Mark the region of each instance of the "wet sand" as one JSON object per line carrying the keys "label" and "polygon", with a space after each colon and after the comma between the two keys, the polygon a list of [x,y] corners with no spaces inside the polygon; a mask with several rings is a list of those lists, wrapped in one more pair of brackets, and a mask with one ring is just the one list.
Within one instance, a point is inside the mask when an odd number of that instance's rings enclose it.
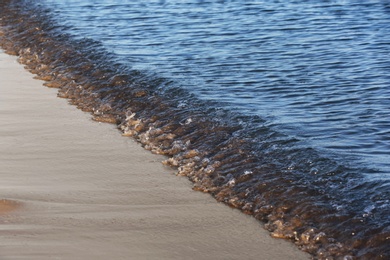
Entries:
{"label": "wet sand", "polygon": [[56,90],[43,87],[41,81],[36,80],[16,62],[16,58],[6,55],[0,51],[0,252],[0,259],[309,259],[308,255],[298,250],[293,244],[283,240],[272,239],[255,219],[215,201],[210,195],[191,190],[192,185],[186,178],[173,175],[175,171],[160,164],[163,157],[151,154],[130,138],[122,137],[113,125],[91,121],[91,116],[67,104],[67,100],[56,97]]}

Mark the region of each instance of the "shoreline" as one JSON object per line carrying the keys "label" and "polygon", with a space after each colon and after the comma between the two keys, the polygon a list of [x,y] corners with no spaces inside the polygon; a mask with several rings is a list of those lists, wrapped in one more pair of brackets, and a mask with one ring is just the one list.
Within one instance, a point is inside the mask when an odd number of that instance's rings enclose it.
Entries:
{"label": "shoreline", "polygon": [[83,112],[68,104],[67,100],[56,97],[57,89],[47,89],[19,64],[15,57],[7,55],[0,49],[0,76],[2,83],[0,90],[0,120],[2,124],[0,130],[1,200],[7,199],[17,205],[14,210],[0,211],[1,244],[0,259],[26,258],[31,259],[52,259],[56,257],[63,259],[258,259],[309,259],[309,255],[301,251],[290,242],[271,238],[258,221],[218,202],[209,195],[193,191],[187,178],[174,176],[174,170],[160,164],[164,157],[152,154],[130,138],[122,137],[113,125],[91,121],[91,114]]}

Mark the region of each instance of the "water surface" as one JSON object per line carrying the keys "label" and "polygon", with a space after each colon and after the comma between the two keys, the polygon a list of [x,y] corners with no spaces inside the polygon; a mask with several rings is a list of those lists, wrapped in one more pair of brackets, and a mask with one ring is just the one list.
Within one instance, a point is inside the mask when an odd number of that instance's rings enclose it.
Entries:
{"label": "water surface", "polygon": [[386,1],[214,1],[65,1],[43,0],[36,3],[26,0],[9,0],[2,3],[1,22],[6,34],[0,40],[7,52],[21,55],[20,61],[41,78],[47,81],[46,85],[59,88],[59,96],[67,98],[81,109],[91,112],[96,120],[115,123],[124,135],[136,138],[145,148],[170,157],[165,163],[178,168],[178,174],[188,176],[194,183],[195,189],[211,193],[216,199],[264,221],[272,236],[290,239],[303,249],[320,259],[351,259],[385,259],[389,257],[390,222],[389,105],[390,2]]}

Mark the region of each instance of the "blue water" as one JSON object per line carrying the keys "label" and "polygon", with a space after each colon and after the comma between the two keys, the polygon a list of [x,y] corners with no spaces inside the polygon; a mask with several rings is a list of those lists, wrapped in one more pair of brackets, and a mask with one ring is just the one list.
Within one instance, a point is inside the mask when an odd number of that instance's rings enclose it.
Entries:
{"label": "blue water", "polygon": [[40,0],[6,0],[0,3],[0,25],[4,26],[4,37],[0,36],[0,45],[11,53],[21,55],[20,62],[50,84],[59,88],[59,96],[68,98],[80,108],[117,125],[124,134],[135,137],[145,148],[171,157],[164,163],[178,167],[178,173],[194,181],[194,189],[211,193],[217,200],[239,209],[266,223],[265,227],[276,237],[291,239],[303,249],[321,259],[355,259],[388,259],[390,232],[390,55],[390,1],[319,0],[299,1],[145,1]]}
{"label": "blue water", "polygon": [[120,61],[147,74],[154,74],[171,79],[174,83],[194,93],[201,99],[219,102],[220,106],[246,114],[257,115],[266,120],[268,125],[281,132],[301,140],[307,144],[346,164],[367,168],[368,178],[390,179],[390,1],[359,1],[351,0],[317,1],[129,1],[118,0],[106,1],[79,0],[58,1],[44,0],[44,5],[53,9],[60,22],[71,27],[74,35],[100,40],[108,50],[115,53]]}

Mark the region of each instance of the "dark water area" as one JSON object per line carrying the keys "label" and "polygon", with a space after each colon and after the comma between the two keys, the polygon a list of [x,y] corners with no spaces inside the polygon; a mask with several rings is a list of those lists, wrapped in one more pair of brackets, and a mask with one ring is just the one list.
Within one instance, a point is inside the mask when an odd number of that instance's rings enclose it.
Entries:
{"label": "dark water area", "polygon": [[153,152],[169,156],[164,163],[178,168],[178,174],[186,176],[194,183],[194,189],[209,193],[217,199],[262,221],[273,237],[289,239],[317,259],[390,259],[390,102],[390,1],[384,1],[147,1],[4,0],[0,4],[0,45],[10,54],[19,55],[19,61],[49,87],[59,88],[59,97],[67,98],[81,109],[92,113],[95,120],[117,124],[123,135],[133,137]]}

